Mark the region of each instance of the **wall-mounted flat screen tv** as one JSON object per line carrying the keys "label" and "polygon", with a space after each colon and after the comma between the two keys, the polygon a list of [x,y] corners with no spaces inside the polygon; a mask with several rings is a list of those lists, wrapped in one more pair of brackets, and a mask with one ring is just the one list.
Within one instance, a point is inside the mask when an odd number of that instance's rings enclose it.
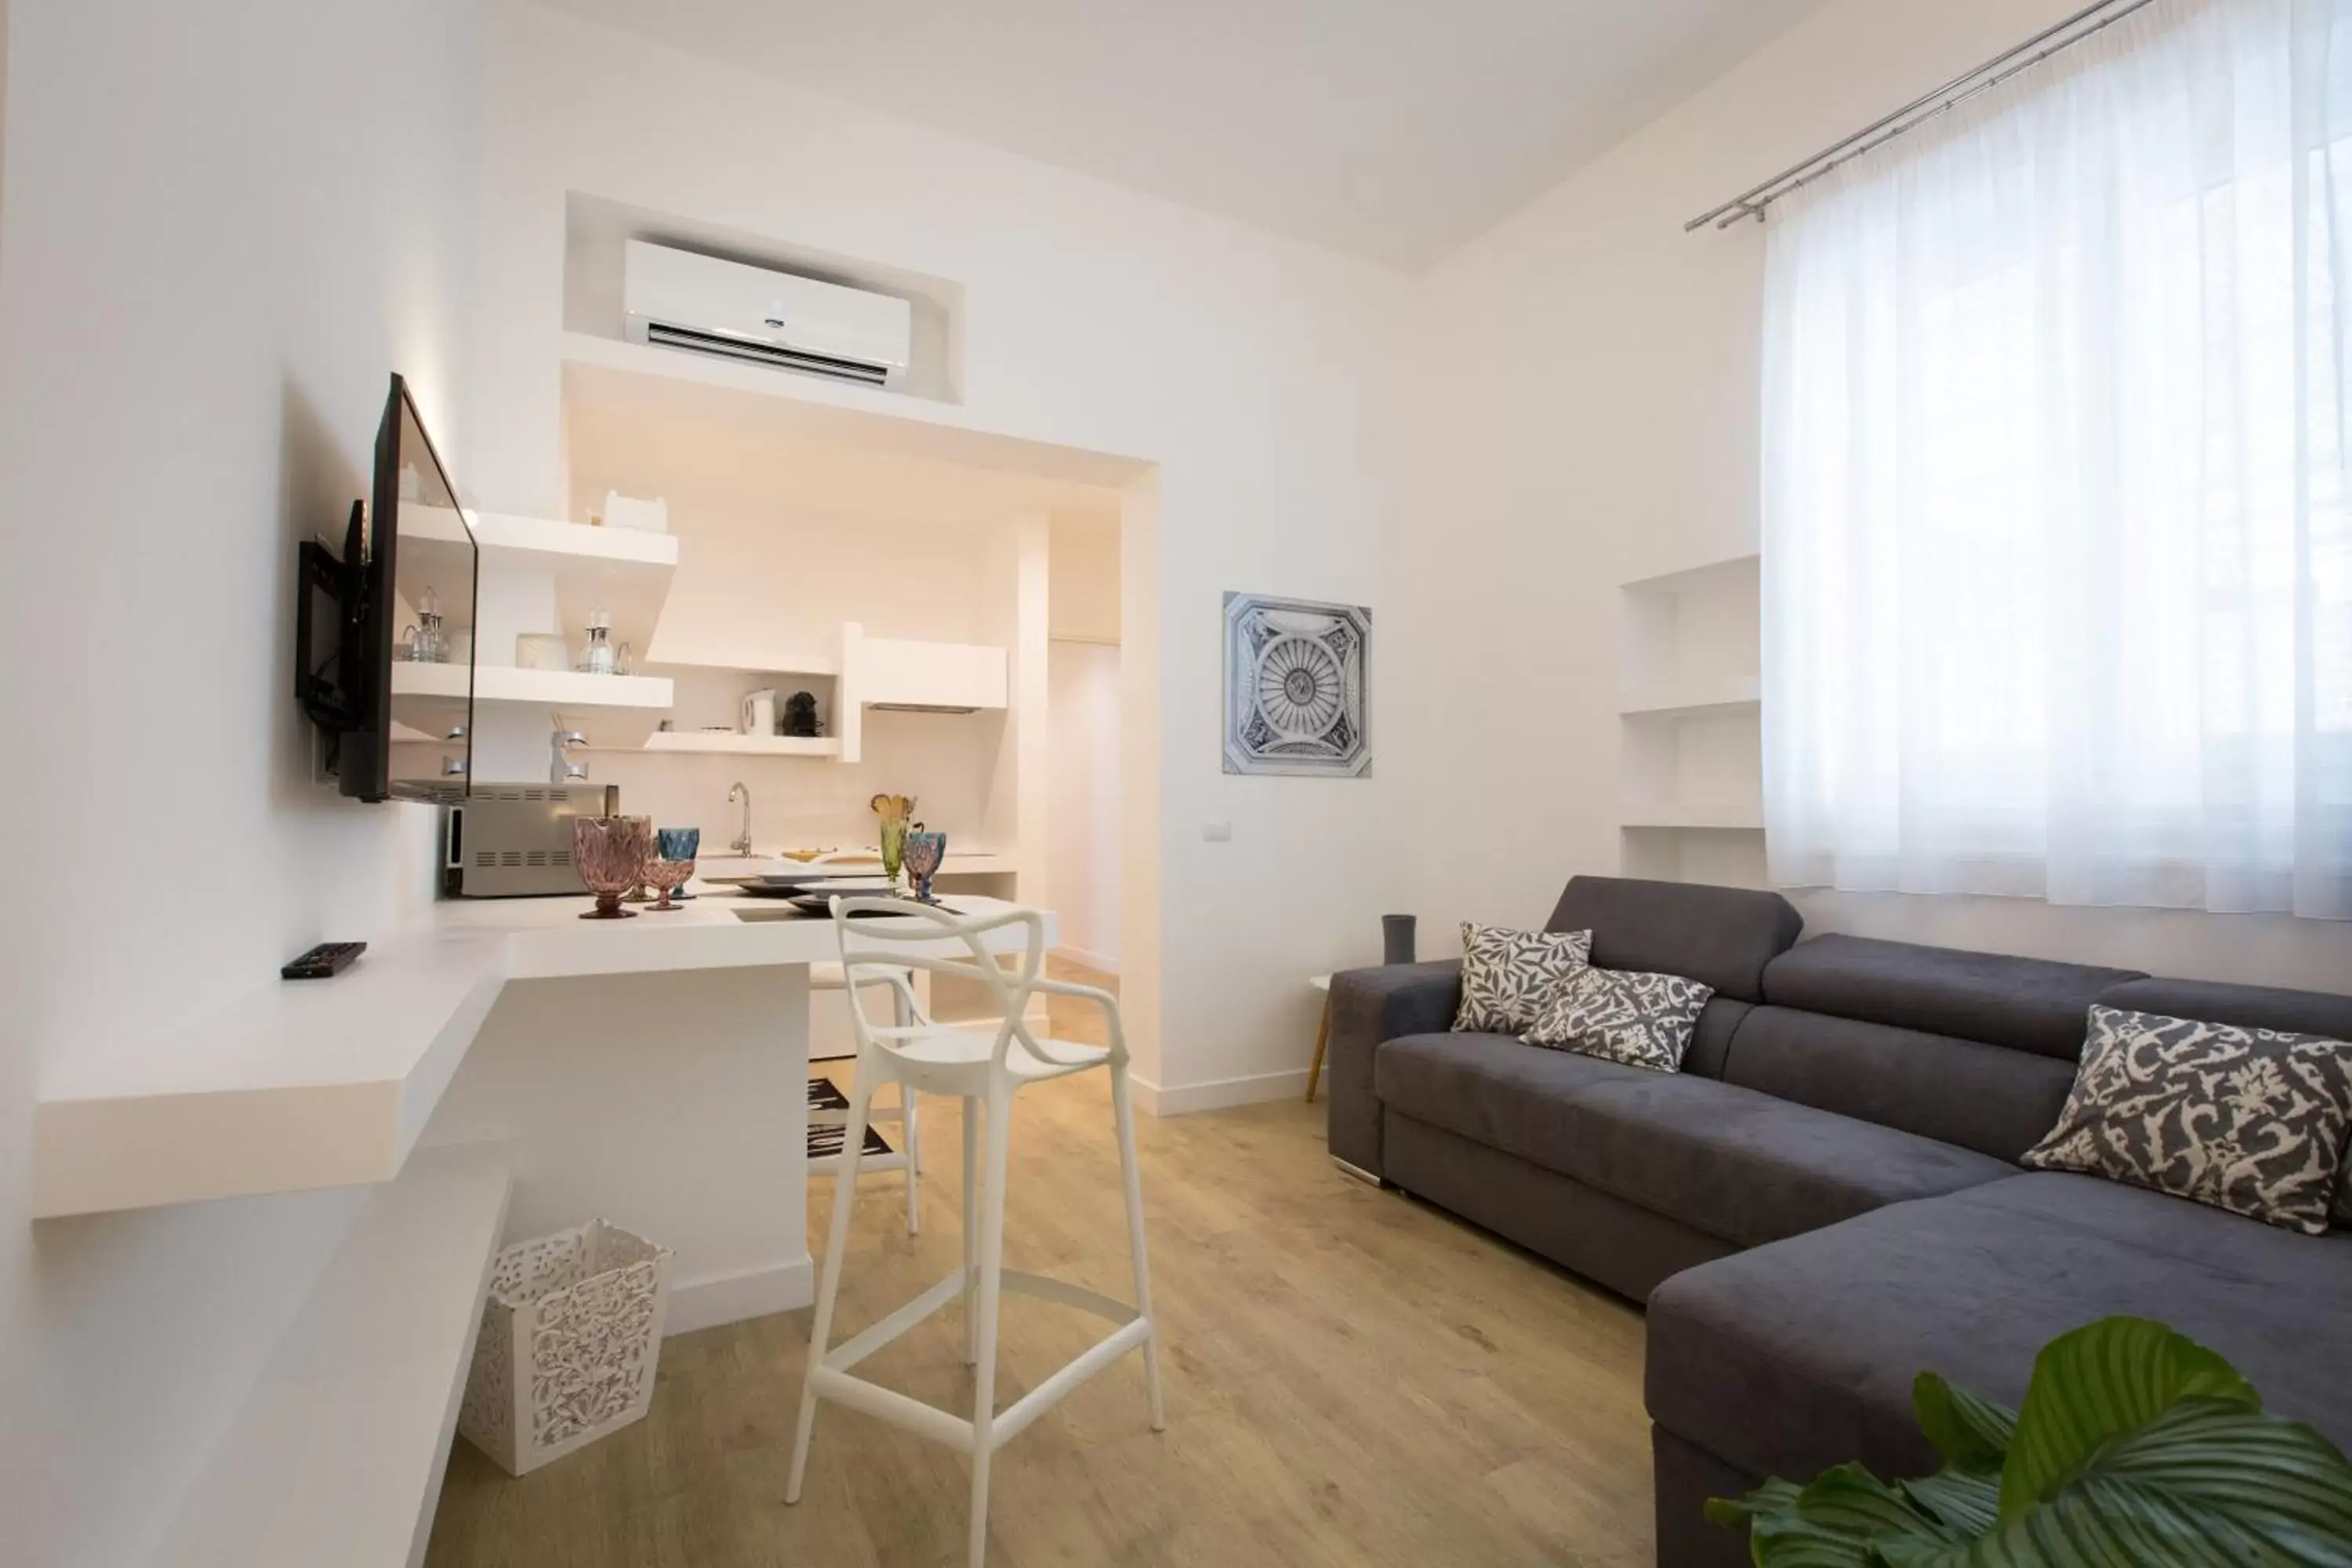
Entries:
{"label": "wall-mounted flat screen tv", "polygon": [[394,374],[378,429],[370,496],[353,507],[340,552],[322,540],[302,545],[297,638],[297,698],[321,734],[321,764],[345,795],[372,802],[403,795],[443,800],[466,794],[473,721],[472,648],[478,561],[473,525],[423,425],[403,377]]}

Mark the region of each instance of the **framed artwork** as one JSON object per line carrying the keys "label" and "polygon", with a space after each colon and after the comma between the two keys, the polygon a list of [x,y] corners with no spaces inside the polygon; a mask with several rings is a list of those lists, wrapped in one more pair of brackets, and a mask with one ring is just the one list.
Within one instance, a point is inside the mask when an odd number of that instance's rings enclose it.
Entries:
{"label": "framed artwork", "polygon": [[1229,773],[1361,777],[1370,772],[1367,729],[1367,647],[1371,612],[1366,607],[1228,592],[1223,597],[1224,650],[1223,771]]}

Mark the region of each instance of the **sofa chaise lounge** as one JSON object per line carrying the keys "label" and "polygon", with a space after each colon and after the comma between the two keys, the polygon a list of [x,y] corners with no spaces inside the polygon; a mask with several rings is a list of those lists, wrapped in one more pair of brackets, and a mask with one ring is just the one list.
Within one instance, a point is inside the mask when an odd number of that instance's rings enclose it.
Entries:
{"label": "sofa chaise lounge", "polygon": [[1925,1474],[1935,1463],[1910,1415],[1910,1382],[1925,1367],[2011,1405],[2021,1396],[2035,1349],[2063,1331],[2112,1312],[2158,1317],[2231,1358],[2277,1409],[2352,1447],[2352,1233],[2310,1237],[2145,1190],[2016,1163],[2059,1118],[2094,1004],[2352,1039],[2352,996],[2152,978],[2135,972],[1831,935],[1801,943],[1797,910],[1771,892],[1579,876],[1567,886],[1547,930],[1592,930],[1596,965],[1689,975],[1714,988],[1680,1073],[1663,1074],[1490,1035],[1449,1032],[1460,994],[1458,963],[1344,972],[1331,987],[1329,1152],[1354,1173],[1420,1196],[1647,1306],[1658,1563],[1671,1568],[1745,1563],[1745,1542],[1702,1519],[1703,1500],[1857,1458],[1885,1475]]}

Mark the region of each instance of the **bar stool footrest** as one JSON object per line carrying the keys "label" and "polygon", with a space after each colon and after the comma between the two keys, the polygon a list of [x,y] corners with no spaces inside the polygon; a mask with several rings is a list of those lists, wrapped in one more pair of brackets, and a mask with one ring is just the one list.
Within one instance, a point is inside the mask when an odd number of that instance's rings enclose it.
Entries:
{"label": "bar stool footrest", "polygon": [[[967,1454],[975,1448],[973,1422],[849,1373],[850,1369],[964,1295],[976,1280],[959,1270],[825,1354],[821,1363],[810,1371],[809,1383],[817,1396],[847,1405]],[[1051,1276],[1005,1269],[999,1276],[1001,1287],[1107,1318],[1117,1325],[1110,1333],[1066,1363],[992,1419],[990,1448],[1002,1447],[1083,1383],[1150,1338],[1151,1326],[1132,1305]]]}

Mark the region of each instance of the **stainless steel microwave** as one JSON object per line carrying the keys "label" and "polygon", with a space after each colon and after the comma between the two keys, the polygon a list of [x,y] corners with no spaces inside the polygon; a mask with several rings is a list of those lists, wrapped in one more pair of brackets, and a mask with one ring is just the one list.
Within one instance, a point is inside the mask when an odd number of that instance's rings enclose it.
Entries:
{"label": "stainless steel microwave", "polygon": [[618,810],[618,787],[600,785],[508,784],[475,783],[466,799],[446,808],[444,889],[447,896],[475,898],[578,895],[587,892],[572,859],[572,818],[613,815]]}

